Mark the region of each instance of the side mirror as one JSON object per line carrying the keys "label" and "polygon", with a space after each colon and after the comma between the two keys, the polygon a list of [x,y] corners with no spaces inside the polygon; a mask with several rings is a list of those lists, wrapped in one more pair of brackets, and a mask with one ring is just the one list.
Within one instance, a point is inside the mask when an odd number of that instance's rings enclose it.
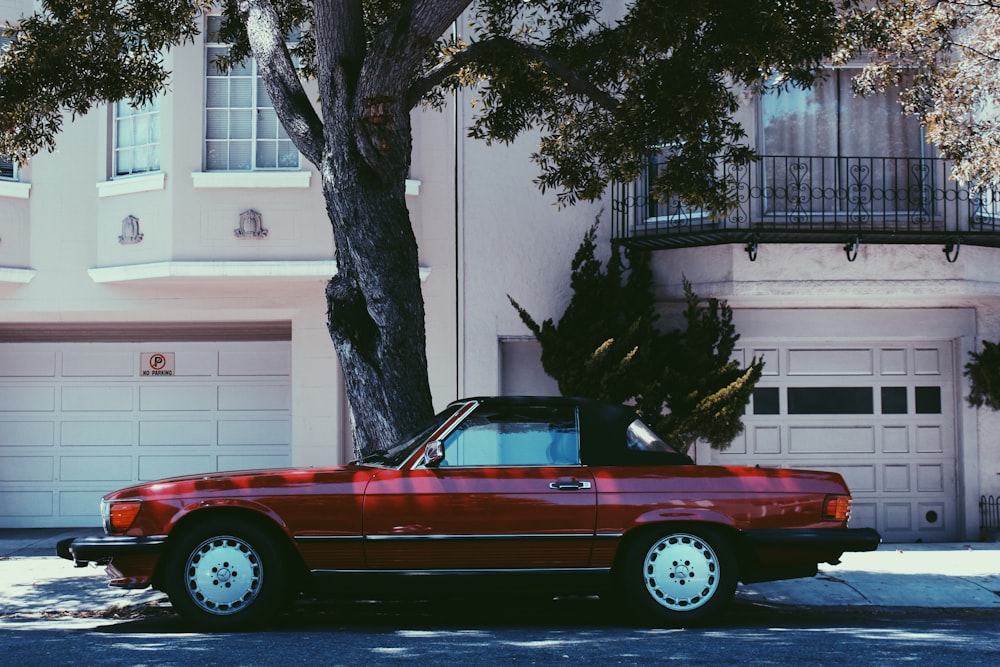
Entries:
{"label": "side mirror", "polygon": [[442,440],[436,440],[426,444],[422,459],[423,466],[427,468],[434,468],[439,466],[445,457],[444,446]]}

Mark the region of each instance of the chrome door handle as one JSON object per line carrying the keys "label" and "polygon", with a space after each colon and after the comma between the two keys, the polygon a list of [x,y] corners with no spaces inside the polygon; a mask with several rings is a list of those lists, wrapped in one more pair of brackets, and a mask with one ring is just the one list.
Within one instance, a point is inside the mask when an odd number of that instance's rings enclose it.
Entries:
{"label": "chrome door handle", "polygon": [[592,484],[588,481],[557,481],[549,484],[549,488],[556,490],[573,490],[590,489]]}

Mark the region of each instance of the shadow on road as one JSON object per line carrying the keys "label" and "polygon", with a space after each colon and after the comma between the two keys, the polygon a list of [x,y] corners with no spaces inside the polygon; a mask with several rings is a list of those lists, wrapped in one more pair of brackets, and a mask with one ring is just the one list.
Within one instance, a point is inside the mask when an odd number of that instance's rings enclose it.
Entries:
{"label": "shadow on road", "polygon": [[[649,629],[593,597],[569,597],[550,600],[528,599],[508,599],[472,602],[466,600],[337,602],[304,600],[257,631],[272,632],[339,631],[363,632],[410,631],[508,630],[518,629],[544,631],[615,629],[640,631]],[[857,623],[865,617],[940,617],[940,611],[910,610],[905,612],[884,609],[775,607],[737,600],[729,611],[711,623],[700,627],[705,630],[828,627],[832,624]],[[126,634],[198,632],[165,605],[138,610],[135,616],[95,628],[99,632]],[[1000,616],[995,610],[949,612],[949,616]]]}

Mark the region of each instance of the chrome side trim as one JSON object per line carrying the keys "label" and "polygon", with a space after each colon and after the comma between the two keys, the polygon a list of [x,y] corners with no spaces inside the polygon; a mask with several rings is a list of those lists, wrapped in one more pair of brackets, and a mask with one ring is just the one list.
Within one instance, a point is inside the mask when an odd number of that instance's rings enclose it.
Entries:
{"label": "chrome side trim", "polygon": [[587,533],[585,534],[444,534],[409,535],[369,535],[364,539],[372,541],[411,541],[434,540],[453,540],[457,541],[480,540],[488,541],[507,540],[583,540],[604,539],[612,537],[620,539],[621,535],[610,536],[605,534],[597,535]]}
{"label": "chrome side trim", "polygon": [[460,541],[475,540],[493,541],[502,540],[616,540],[622,537],[622,533],[607,533],[595,534],[587,533],[585,534],[432,534],[398,535],[314,535],[294,536],[295,541],[302,542],[383,541],[405,541],[450,540]]}
{"label": "chrome side trim", "polygon": [[538,574],[549,573],[554,574],[567,573],[590,574],[605,574],[610,572],[611,567],[581,567],[579,568],[482,568],[427,570],[381,569],[364,570],[354,569],[314,569],[309,571],[313,574],[344,574],[355,575],[388,574],[412,576],[476,575],[485,574],[516,574],[531,573]]}
{"label": "chrome side trim", "polygon": [[328,542],[343,541],[364,541],[364,535],[302,535],[300,536],[294,536],[294,540],[303,542],[318,541]]}

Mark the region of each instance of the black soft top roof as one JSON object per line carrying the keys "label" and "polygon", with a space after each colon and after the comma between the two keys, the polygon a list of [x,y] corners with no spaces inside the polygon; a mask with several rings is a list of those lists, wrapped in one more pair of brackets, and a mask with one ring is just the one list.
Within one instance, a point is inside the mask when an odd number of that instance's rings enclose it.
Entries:
{"label": "black soft top roof", "polygon": [[580,423],[580,434],[581,462],[590,466],[611,465],[675,465],[693,463],[688,456],[674,452],[645,452],[629,449],[626,436],[627,428],[638,416],[634,408],[578,397],[530,396],[471,397],[458,402],[474,400],[491,409],[502,411],[507,408],[513,411],[521,411],[526,409],[565,408],[577,409]]}

